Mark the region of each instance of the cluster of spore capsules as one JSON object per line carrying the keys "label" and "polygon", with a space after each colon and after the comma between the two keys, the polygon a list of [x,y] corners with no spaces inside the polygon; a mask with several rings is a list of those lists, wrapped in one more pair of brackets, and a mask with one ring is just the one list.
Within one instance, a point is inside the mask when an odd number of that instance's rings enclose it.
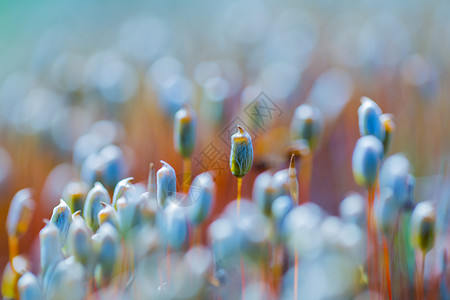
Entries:
{"label": "cluster of spore capsules", "polygon": [[[424,276],[427,253],[433,248],[437,234],[435,204],[430,201],[414,201],[415,180],[409,160],[402,154],[388,155],[395,131],[393,115],[383,113],[374,101],[364,97],[358,110],[360,137],[354,148],[352,166],[355,181],[367,190],[367,198],[357,193],[350,194],[340,203],[340,217],[330,215],[309,200],[309,190],[299,190],[299,182],[308,185],[311,179],[312,157],[319,143],[324,127],[321,112],[311,104],[302,104],[295,110],[290,129],[291,137],[290,160],[286,169],[264,171],[254,181],[251,199],[241,199],[241,185],[252,185],[244,179],[252,166],[254,154],[251,137],[243,126],[237,126],[231,138],[230,170],[237,183],[237,194],[219,215],[211,216],[217,192],[214,172],[200,173],[191,180],[191,159],[196,142],[197,118],[192,108],[185,104],[174,116],[174,146],[184,162],[182,190],[177,190],[177,177],[174,168],[167,162],[161,161],[161,167],[156,172],[156,165],[150,164],[148,186],[133,182],[133,178],[117,178],[113,176],[121,166],[121,152],[112,146],[106,146],[92,158],[86,158],[81,167],[81,180],[67,184],[58,204],[40,232],[40,271],[36,274],[30,272],[30,262],[18,250],[19,240],[28,229],[35,207],[30,189],[19,190],[12,200],[6,224],[9,239],[10,259],[3,273],[2,290],[4,298],[28,300],[43,299],[248,299],[449,299],[445,275],[447,257],[444,252],[441,272]],[[438,282],[436,289],[428,287],[431,282]],[[303,169],[297,173],[296,163]],[[111,193],[105,187],[112,186]]]}

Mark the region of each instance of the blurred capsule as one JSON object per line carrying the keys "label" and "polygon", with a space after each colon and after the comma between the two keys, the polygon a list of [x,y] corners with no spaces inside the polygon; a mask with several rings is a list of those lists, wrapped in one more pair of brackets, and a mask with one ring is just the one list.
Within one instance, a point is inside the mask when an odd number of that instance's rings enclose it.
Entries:
{"label": "blurred capsule", "polygon": [[164,214],[164,219],[165,219],[163,231],[165,235],[166,240],[170,247],[176,249],[180,249],[187,242],[188,238],[188,222],[185,214],[182,209],[179,208],[174,205],[170,205],[165,209]]}
{"label": "blurred capsule", "polygon": [[108,190],[112,190],[121,179],[125,177],[128,171],[128,167],[125,158],[124,154],[121,148],[115,145],[109,145],[100,150],[99,155],[104,159],[104,167],[102,177],[102,182]]}
{"label": "blurred capsule", "polygon": [[75,217],[69,229],[68,236],[68,245],[69,253],[75,257],[75,259],[86,267],[93,259],[92,245],[91,240],[92,232],[85,222],[83,218],[79,217]]}
{"label": "blurred capsule", "polygon": [[278,232],[277,236],[282,237],[284,233],[282,232],[283,226],[285,219],[288,214],[294,207],[294,202],[291,197],[286,195],[281,195],[283,196],[278,197],[273,201],[271,209],[273,218],[274,218],[276,226],[277,234]]}
{"label": "blurred capsule", "polygon": [[50,221],[53,224],[58,228],[60,237],[61,245],[65,245],[69,228],[71,224],[72,220],[72,213],[69,207],[65,202],[65,201],[61,199],[60,204],[56,206],[53,210],[53,212]]}
{"label": "blurred capsule", "polygon": [[373,187],[377,179],[379,169],[381,161],[383,154],[383,146],[379,139],[369,135],[369,136],[360,137],[355,146],[352,158],[352,163],[353,173],[356,183],[361,186],[369,187]]}
{"label": "blurred capsule", "polygon": [[30,224],[35,207],[35,203],[32,198],[30,189],[22,189],[15,194],[11,202],[9,209],[6,224],[8,236],[12,236],[19,237],[25,233],[28,229]]}
{"label": "blurred capsule", "polygon": [[213,249],[216,262],[219,261],[219,262],[226,258],[231,256],[237,252],[239,248],[238,242],[239,236],[236,229],[235,224],[228,218],[219,218],[210,224],[208,231],[208,235]]}
{"label": "blurred capsule", "polygon": [[2,277],[1,288],[1,292],[4,300],[5,299],[17,299],[18,294],[17,287],[17,283],[21,275],[17,273],[12,266],[10,262],[8,262],[5,267],[3,271]]}
{"label": "blurred capsule", "polygon": [[98,229],[99,225],[98,214],[103,207],[101,203],[102,202],[109,204],[111,203],[110,197],[107,191],[101,183],[97,182],[87,195],[83,213],[83,216],[87,224],[94,232]]}
{"label": "blurred capsule", "polygon": [[390,151],[393,141],[395,133],[395,129],[394,116],[391,114],[382,114],[380,117],[380,121],[384,129],[385,135],[384,134],[384,139],[382,141],[383,143],[385,156]]}
{"label": "blurred capsule", "polygon": [[58,263],[58,264],[51,274],[46,289],[46,299],[51,300],[80,300],[85,299],[87,291],[85,280],[85,276],[86,276],[84,267],[72,257],[70,257]]}
{"label": "blurred capsule", "polygon": [[105,223],[108,222],[112,225],[113,225],[118,231],[120,227],[119,224],[119,217],[117,212],[112,205],[102,202],[101,203],[104,207],[99,211],[98,215],[98,219],[99,225],[100,226]]}
{"label": "blurred capsule", "polygon": [[30,272],[26,272],[26,273],[22,275],[18,282],[18,287],[19,295],[21,300],[39,300],[43,299],[43,297],[41,287],[39,282],[36,276]]}
{"label": "blurred capsule", "polygon": [[366,214],[365,207],[366,199],[362,195],[358,193],[352,192],[345,197],[341,202],[339,206],[340,217],[346,222],[357,224],[358,226],[362,226],[366,220]]}
{"label": "blurred capsule", "polygon": [[139,209],[141,202],[140,198],[136,199],[132,196],[128,198],[122,197],[117,201],[117,208],[118,216],[119,220],[120,230],[125,237],[127,237],[127,233],[140,222]]}
{"label": "blurred capsule", "polygon": [[176,191],[176,175],[174,170],[167,162],[161,161],[163,165],[157,172],[156,176],[157,188],[157,197],[159,206],[164,209],[168,203],[168,197],[175,197]]}
{"label": "blurred capsule", "polygon": [[361,104],[358,109],[359,127],[361,136],[372,135],[379,139],[381,141],[385,140],[384,139],[385,134],[384,130],[384,126],[381,121],[380,117],[382,112],[378,105],[372,100],[367,97],[361,97]]}
{"label": "blurred capsule", "polygon": [[400,205],[404,205],[408,201],[410,190],[410,186],[407,182],[411,180],[411,176],[409,173],[411,168],[410,164],[408,160],[404,155],[400,154],[395,154],[388,157],[383,164],[380,171],[380,188],[390,189],[392,192],[394,200]]}
{"label": "blurred capsule", "polygon": [[176,151],[184,158],[188,158],[192,156],[192,153],[195,146],[196,138],[196,134],[197,118],[195,113],[192,108],[185,104],[182,108],[177,111],[174,118],[174,143]]}
{"label": "blurred capsule", "polygon": [[53,223],[49,223],[39,232],[40,246],[40,254],[41,270],[44,275],[48,269],[53,266],[62,259],[61,245],[61,241],[59,231],[57,227]]}
{"label": "blurred capsule", "polygon": [[389,189],[383,189],[380,193],[380,200],[375,202],[375,211],[376,223],[380,228],[386,237],[391,237],[396,227],[400,211],[400,206],[394,197],[392,191]]}
{"label": "blurred capsule", "polygon": [[116,269],[118,260],[120,256],[120,239],[118,231],[109,223],[104,223],[99,229],[96,234],[92,237],[94,249],[94,254],[95,252],[97,258],[98,264],[95,271],[95,278],[98,286],[101,287],[108,285],[115,274]]}
{"label": "blurred capsule", "polygon": [[188,196],[193,204],[189,210],[189,219],[192,224],[198,225],[204,221],[211,213],[214,205],[215,193],[216,187],[213,178],[209,172],[205,172],[197,176],[194,180],[189,190]]}
{"label": "blurred capsule", "polygon": [[251,168],[253,163],[253,150],[252,141],[250,136],[241,126],[237,125],[237,132],[231,136],[230,166],[232,174],[236,177],[241,178],[247,174]]}
{"label": "blurred capsule", "polygon": [[254,183],[253,188],[252,197],[255,202],[263,213],[266,215],[270,215],[273,202],[277,195],[274,187],[272,186],[273,178],[270,171],[265,171],[257,176]]}
{"label": "blurred capsule", "polygon": [[72,212],[83,211],[86,197],[89,190],[87,184],[81,181],[72,181],[65,186],[62,194],[62,198],[67,204]]}
{"label": "blurred capsule", "polygon": [[157,191],[156,174],[155,170],[154,165],[152,162],[150,165],[148,179],[148,183],[147,188],[149,199],[157,199]]}
{"label": "blurred capsule", "polygon": [[318,108],[308,104],[302,104],[295,110],[294,115],[291,122],[290,129],[291,140],[302,140],[306,141],[312,153],[317,147],[321,137],[323,129],[323,118],[321,113]]}
{"label": "blurred capsule", "polygon": [[114,208],[118,207],[116,205],[117,200],[123,196],[127,190],[128,190],[133,188],[133,184],[132,186],[131,181],[135,178],[131,177],[130,177],[120,180],[115,187],[113,196],[112,200],[112,204]]}
{"label": "blurred capsule", "polygon": [[237,227],[241,234],[240,239],[238,239],[239,243],[240,251],[244,253],[249,260],[256,262],[260,262],[260,259],[267,259],[266,247],[268,240],[270,232],[270,228],[268,220],[263,214],[259,213],[255,213],[247,216],[244,218],[240,218]]}
{"label": "blurred capsule", "polygon": [[436,217],[435,210],[430,202],[421,202],[416,205],[413,211],[411,217],[411,233],[412,241],[413,245],[419,249],[425,254],[434,246],[435,238],[436,232],[435,234]]}

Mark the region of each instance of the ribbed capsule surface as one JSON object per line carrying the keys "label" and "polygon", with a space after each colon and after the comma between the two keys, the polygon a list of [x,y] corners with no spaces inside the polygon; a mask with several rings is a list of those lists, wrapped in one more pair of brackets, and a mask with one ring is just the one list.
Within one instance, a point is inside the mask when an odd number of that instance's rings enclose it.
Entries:
{"label": "ribbed capsule surface", "polygon": [[417,204],[412,213],[411,218],[411,234],[413,245],[421,250],[425,253],[429,251],[434,245],[436,233],[435,232],[436,214],[434,208],[430,202],[422,202]]}
{"label": "ribbed capsule surface", "polygon": [[72,213],[69,207],[65,202],[65,201],[61,199],[60,204],[55,207],[54,207],[52,215],[50,221],[53,224],[58,228],[60,236],[61,244],[61,246],[65,244],[70,225],[71,225],[72,221]]}
{"label": "ribbed capsule surface", "polygon": [[196,138],[196,133],[197,121],[195,112],[188,106],[186,105],[179,109],[175,115],[174,122],[174,143],[176,151],[184,158],[192,157],[191,156],[195,146]]}
{"label": "ribbed capsule surface", "polygon": [[87,224],[92,230],[94,233],[98,229],[99,225],[98,214],[103,207],[101,203],[102,202],[110,204],[111,202],[110,197],[107,191],[101,183],[97,182],[87,195],[83,213],[83,216]]}
{"label": "ribbed capsule surface", "polygon": [[290,134],[292,140],[303,140],[307,142],[310,151],[314,151],[317,147],[321,137],[323,129],[323,118],[321,113],[318,108],[309,104],[303,104],[296,108],[293,116],[290,127]]}
{"label": "ribbed capsule surface", "polygon": [[385,133],[383,124],[381,122],[380,117],[382,114],[380,107],[372,100],[367,97],[361,97],[361,104],[358,110],[359,128],[361,136],[372,135],[379,139],[379,140],[383,142]]}
{"label": "ribbed capsule surface", "polygon": [[175,197],[176,191],[176,175],[174,170],[167,162],[161,161],[163,165],[157,172],[156,176],[157,188],[157,197],[160,207],[166,207],[167,203],[169,197]]}
{"label": "ribbed capsule surface", "polygon": [[248,173],[252,166],[253,162],[253,150],[252,141],[250,135],[242,127],[238,125],[237,128],[237,132],[231,136],[230,167],[232,174],[236,177],[240,178],[244,176]]}
{"label": "ribbed capsule surface", "polygon": [[35,204],[31,194],[31,189],[22,189],[16,193],[11,202],[9,209],[6,223],[7,231],[8,235],[18,237],[24,234],[28,230],[32,217],[35,208]]}
{"label": "ribbed capsule surface", "polygon": [[361,137],[357,142],[354,149],[352,159],[352,166],[354,178],[357,184],[361,186],[369,187],[373,187],[376,181],[381,161],[383,154],[383,146],[381,142],[375,137],[370,135]]}

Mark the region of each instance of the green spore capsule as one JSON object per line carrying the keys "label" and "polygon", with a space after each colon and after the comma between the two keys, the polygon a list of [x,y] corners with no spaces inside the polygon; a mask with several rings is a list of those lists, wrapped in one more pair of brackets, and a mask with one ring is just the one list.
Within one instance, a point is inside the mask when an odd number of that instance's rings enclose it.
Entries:
{"label": "green spore capsule", "polygon": [[62,198],[67,204],[70,208],[72,212],[81,211],[81,214],[84,207],[86,196],[89,191],[88,185],[81,181],[74,181],[67,184],[64,189],[62,194]]}
{"label": "green spore capsule", "polygon": [[238,131],[231,136],[230,168],[232,173],[235,177],[242,178],[248,173],[252,166],[253,162],[253,152],[252,141],[250,136],[242,127],[238,125],[237,127]]}
{"label": "green spore capsule", "polygon": [[103,207],[101,203],[102,202],[110,204],[111,202],[110,197],[107,191],[101,183],[97,182],[94,186],[89,192],[87,196],[83,212],[83,216],[87,224],[94,232],[98,229],[99,225],[98,214]]}
{"label": "green spore capsule", "polygon": [[420,249],[423,253],[427,253],[434,245],[436,232],[435,234],[436,215],[435,211],[431,203],[427,202],[422,202],[417,204],[412,213],[411,218],[411,232],[412,242],[415,247]]}
{"label": "green spore capsule", "polygon": [[174,143],[176,151],[184,158],[187,158],[191,157],[193,150],[195,146],[196,136],[196,124],[197,122],[195,113],[188,105],[184,105],[181,109],[179,109],[175,115],[174,122]]}

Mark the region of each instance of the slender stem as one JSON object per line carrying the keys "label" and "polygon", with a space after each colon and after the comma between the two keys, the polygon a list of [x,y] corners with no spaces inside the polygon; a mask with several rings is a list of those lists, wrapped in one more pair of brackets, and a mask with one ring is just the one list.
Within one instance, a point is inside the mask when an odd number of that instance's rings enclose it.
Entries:
{"label": "slender stem", "polygon": [[139,295],[136,283],[135,272],[135,260],[134,249],[131,249],[130,254],[130,265],[131,277],[133,281],[133,288],[135,300],[140,298]]}
{"label": "slender stem", "polygon": [[294,295],[293,299],[296,300],[298,299],[298,267],[299,261],[297,249],[295,247],[295,256],[294,261],[295,259],[294,272]]}
{"label": "slender stem", "polygon": [[8,236],[9,246],[9,258],[11,267],[14,271],[13,260],[19,253],[19,241],[16,235],[10,235]]}
{"label": "slender stem", "polygon": [[241,194],[242,179],[243,178],[239,177],[237,179],[237,215],[239,219],[240,212],[240,208]]}
{"label": "slender stem", "polygon": [[386,276],[386,280],[389,297],[389,300],[392,300],[391,280],[390,276],[389,253],[387,244],[387,240],[386,237],[383,237],[383,244],[384,256],[384,260]]}
{"label": "slender stem", "polygon": [[425,276],[425,260],[426,254],[423,250],[422,252],[421,269],[421,299],[426,299],[425,284],[425,279],[424,274]]}
{"label": "slender stem", "polygon": [[373,225],[372,223],[374,195],[375,189],[372,187],[368,187],[368,198],[367,221],[367,256],[368,270],[369,290],[373,290],[374,288],[375,281],[377,278],[375,270],[376,268],[375,264],[376,254],[371,255],[371,247],[375,248],[373,237]]}
{"label": "slender stem", "polygon": [[189,158],[185,158],[183,161],[183,183],[182,185],[183,193],[186,194],[189,192],[190,181],[191,175],[191,159]]}

